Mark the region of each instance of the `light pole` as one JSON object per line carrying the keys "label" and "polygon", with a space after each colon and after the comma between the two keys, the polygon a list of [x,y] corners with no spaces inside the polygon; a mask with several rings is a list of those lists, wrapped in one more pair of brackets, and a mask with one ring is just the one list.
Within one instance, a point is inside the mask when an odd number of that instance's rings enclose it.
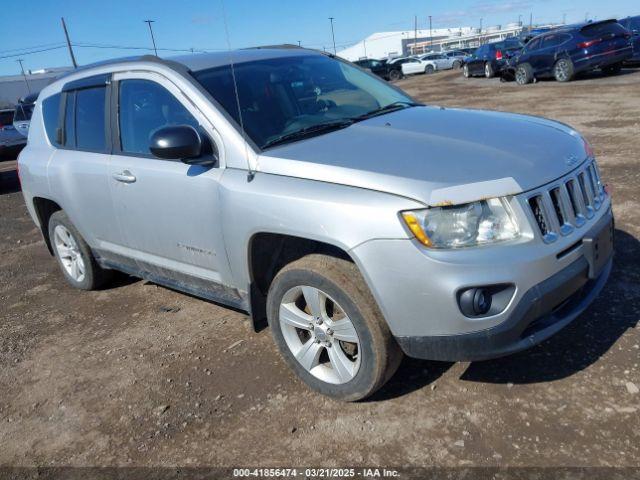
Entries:
{"label": "light pole", "polygon": [[521,13],[518,17],[518,26],[522,26],[522,16]]}
{"label": "light pole", "polygon": [[156,21],[153,20],[145,20],[144,22],[148,24],[148,26],[150,33],[154,50],[156,58],[158,56],[157,51],[156,45],[152,28],[152,25],[150,25]]}
{"label": "light pole", "polygon": [[334,55],[336,55],[335,37],[334,32],[334,27],[333,23],[334,17],[329,17],[329,18],[331,25],[331,31],[332,35],[333,47]]}
{"label": "light pole", "polygon": [[29,94],[31,94],[30,86],[25,73],[23,66],[23,59],[18,59],[17,61],[20,65],[21,70],[23,78],[27,88]]}
{"label": "light pole", "polygon": [[429,15],[429,22],[430,40],[430,45],[432,51],[433,49],[433,45],[432,26],[432,17],[433,16]]}

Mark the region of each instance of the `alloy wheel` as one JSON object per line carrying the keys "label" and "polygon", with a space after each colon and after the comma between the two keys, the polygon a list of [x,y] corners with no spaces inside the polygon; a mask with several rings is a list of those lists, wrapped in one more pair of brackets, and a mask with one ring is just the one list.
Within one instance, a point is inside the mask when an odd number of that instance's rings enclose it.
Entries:
{"label": "alloy wheel", "polygon": [[555,70],[555,74],[556,78],[560,81],[566,81],[569,77],[569,66],[566,60],[560,60],[556,63]]}
{"label": "alloy wheel", "polygon": [[335,384],[347,383],[355,377],[360,367],[360,341],[354,325],[340,305],[326,293],[317,288],[309,286],[297,286],[287,291],[281,301],[279,311],[279,323],[286,344],[297,361],[312,375],[325,382]]}
{"label": "alloy wheel", "polygon": [[56,225],[54,231],[54,245],[59,258],[63,267],[68,275],[76,282],[82,282],[85,277],[85,264],[77,242],[68,229],[62,225]]}

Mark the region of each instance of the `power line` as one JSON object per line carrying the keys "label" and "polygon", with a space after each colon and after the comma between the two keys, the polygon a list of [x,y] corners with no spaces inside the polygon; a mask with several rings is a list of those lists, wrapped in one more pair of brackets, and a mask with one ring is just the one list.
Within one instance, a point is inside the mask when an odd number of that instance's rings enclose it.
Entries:
{"label": "power line", "polygon": [[18,53],[17,54],[13,54],[0,56],[0,59],[3,59],[19,57],[23,56],[28,55],[44,52],[61,49],[62,48],[66,48],[66,45],[62,45],[60,46],[54,47],[37,50]]}
{"label": "power line", "polygon": [[36,49],[49,47],[58,46],[64,45],[64,43],[57,42],[55,43],[51,43],[38,45],[27,47],[16,48],[10,49],[0,50],[0,54],[4,54],[5,53],[23,51]]}

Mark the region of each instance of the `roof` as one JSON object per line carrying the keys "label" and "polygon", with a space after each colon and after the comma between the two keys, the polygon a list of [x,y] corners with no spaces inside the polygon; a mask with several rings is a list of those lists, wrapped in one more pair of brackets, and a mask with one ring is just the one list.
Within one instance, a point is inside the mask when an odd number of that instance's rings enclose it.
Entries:
{"label": "roof", "polygon": [[63,78],[75,73],[93,69],[99,67],[122,63],[145,62],[157,62],[165,64],[181,65],[193,72],[225,65],[232,63],[236,64],[258,60],[305,55],[322,55],[322,52],[291,45],[281,45],[279,46],[257,47],[245,49],[205,53],[198,53],[169,57],[165,59],[150,55],[134,56],[111,59],[86,65],[61,75],[59,78]]}

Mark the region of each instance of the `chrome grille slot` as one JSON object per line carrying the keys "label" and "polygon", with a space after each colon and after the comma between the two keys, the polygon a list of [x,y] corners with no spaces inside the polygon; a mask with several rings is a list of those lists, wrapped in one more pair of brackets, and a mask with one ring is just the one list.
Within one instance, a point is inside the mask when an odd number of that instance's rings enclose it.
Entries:
{"label": "chrome grille slot", "polygon": [[550,192],[552,203],[557,217],[560,225],[567,223],[561,202],[562,201],[560,192],[560,188],[553,188]]}
{"label": "chrome grille slot", "polygon": [[590,219],[594,213],[593,203],[594,204],[590,186],[587,183],[585,177],[585,172],[581,172],[578,176],[578,182],[582,196],[585,207],[585,216]]}
{"label": "chrome grille slot", "polygon": [[590,162],[587,166],[563,178],[559,184],[554,184],[550,188],[535,192],[532,196],[527,199],[531,211],[544,241],[550,243],[556,240],[559,235],[568,236],[574,229],[582,227],[586,222],[588,218],[592,218],[604,201],[605,194],[595,162]]}

